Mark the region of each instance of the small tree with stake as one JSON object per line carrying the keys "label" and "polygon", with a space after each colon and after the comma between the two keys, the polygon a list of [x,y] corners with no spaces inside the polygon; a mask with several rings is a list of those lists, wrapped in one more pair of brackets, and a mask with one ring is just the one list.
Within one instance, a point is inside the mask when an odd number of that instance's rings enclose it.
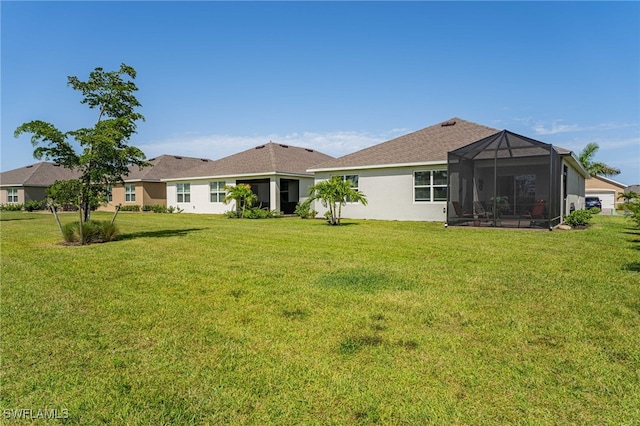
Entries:
{"label": "small tree with stake", "polygon": [[13,132],[16,138],[25,133],[31,134],[31,142],[35,148],[34,158],[51,160],[64,167],[78,171],[80,175],[76,184],[66,186],[66,190],[77,191],[72,198],[67,192],[67,199],[73,199],[80,211],[81,222],[89,222],[91,207],[103,201],[106,187],[124,182],[122,176],[127,176],[131,165],[148,166],[144,153],[139,149],[128,144],[130,139],[137,131],[137,121],[145,119],[136,109],[141,106],[134,94],[138,89],[133,81],[137,75],[135,69],[122,63],[119,70],[106,72],[100,66],[91,72],[87,81],[82,81],[74,76],[68,76],[68,85],[82,93],[83,97],[81,102],[98,111],[97,122],[92,126],[64,132],[47,122],[36,120],[22,124]]}

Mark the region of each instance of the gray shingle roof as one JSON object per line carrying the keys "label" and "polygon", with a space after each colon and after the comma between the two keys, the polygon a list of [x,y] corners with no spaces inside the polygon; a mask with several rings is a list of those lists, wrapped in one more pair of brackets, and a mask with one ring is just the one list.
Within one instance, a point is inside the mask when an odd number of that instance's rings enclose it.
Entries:
{"label": "gray shingle roof", "polygon": [[170,178],[205,177],[239,175],[253,175],[279,173],[311,175],[306,170],[316,165],[334,158],[315,150],[270,142],[206,164],[201,164],[194,168],[172,176],[166,176]]}
{"label": "gray shingle roof", "polygon": [[181,174],[187,170],[191,170],[198,166],[211,163],[214,160],[174,155],[162,155],[148,160],[153,166],[145,167],[141,169],[137,166],[128,167],[130,171],[128,176],[124,177],[124,181],[135,181],[139,180],[146,181],[159,181],[161,179]]}
{"label": "gray shingle roof", "polygon": [[57,180],[65,180],[74,179],[79,177],[79,173],[63,167],[51,162],[40,162],[16,169],[11,170],[0,173],[0,185],[5,186],[23,186],[46,187],[50,186]]}
{"label": "gray shingle roof", "polygon": [[456,117],[446,121],[417,131],[361,150],[322,164],[310,170],[316,170],[389,165],[441,161],[446,162],[448,152],[489,136],[501,132],[499,130],[460,119]]}

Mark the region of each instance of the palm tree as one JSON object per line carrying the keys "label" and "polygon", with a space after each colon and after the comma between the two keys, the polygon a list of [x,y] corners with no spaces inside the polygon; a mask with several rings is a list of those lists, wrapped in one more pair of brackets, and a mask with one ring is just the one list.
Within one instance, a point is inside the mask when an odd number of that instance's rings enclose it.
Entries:
{"label": "palm tree", "polygon": [[620,170],[602,163],[593,161],[593,157],[599,148],[598,144],[593,142],[587,144],[580,154],[579,157],[579,161],[590,175],[592,178],[598,175],[605,176],[612,176],[620,174]]}
{"label": "palm tree", "polygon": [[227,185],[223,188],[227,193],[223,200],[223,203],[227,204],[232,201],[236,201],[236,211],[239,218],[243,218],[246,208],[252,206],[257,200],[257,195],[252,192],[250,184],[243,184],[241,183],[234,186],[232,185]]}
{"label": "palm tree", "polygon": [[324,207],[329,207],[329,223],[332,225],[341,225],[341,208],[348,202],[359,202],[366,206],[367,202],[366,197],[362,192],[353,188],[353,182],[350,180],[343,180],[341,176],[333,176],[331,179],[320,182],[309,188],[310,201],[320,199]]}

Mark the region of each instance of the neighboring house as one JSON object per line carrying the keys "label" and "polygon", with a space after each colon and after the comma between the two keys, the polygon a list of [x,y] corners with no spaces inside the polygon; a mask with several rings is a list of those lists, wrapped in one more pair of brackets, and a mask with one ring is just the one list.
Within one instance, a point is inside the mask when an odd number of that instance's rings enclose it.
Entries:
{"label": "neighboring house", "polygon": [[[367,196],[368,206],[357,203],[347,203],[342,212],[344,217],[366,219],[423,221],[447,221],[447,212],[453,212],[452,201],[461,201],[450,197],[448,156],[451,152],[484,140],[520,137],[514,134],[456,118],[444,122],[344,156],[307,170],[314,173],[316,182],[338,175],[350,180]],[[532,145],[548,147],[541,150],[547,154],[552,151],[561,159],[561,163],[555,164],[553,169],[561,171],[555,182],[550,182],[548,168],[544,176],[540,170],[521,172],[521,166],[535,162],[534,158],[514,160],[510,165],[498,171],[498,186],[510,191],[523,179],[528,181],[527,188],[532,198],[550,197],[549,188],[553,187],[558,199],[554,200],[563,212],[568,213],[571,207],[580,209],[584,204],[584,179],[587,175],[571,152],[536,141],[526,138]],[[482,190],[493,191],[494,178],[481,178],[475,175],[476,184],[482,181]],[[472,199],[468,197],[463,202],[472,205]],[[318,202],[315,209],[322,210]],[[456,194],[462,188],[456,186]]]}
{"label": "neighboring house", "polygon": [[167,205],[167,195],[166,184],[161,180],[166,177],[178,174],[203,164],[208,164],[214,160],[173,155],[162,155],[145,161],[152,164],[146,167],[131,166],[129,175],[123,178],[124,184],[115,185],[107,195],[108,203],[98,209],[105,211],[114,211],[117,205],[127,206],[132,205],[144,206],[149,205]]}
{"label": "neighboring house", "polygon": [[618,205],[622,204],[624,200],[618,198],[625,190],[627,186],[621,183],[606,177],[601,176],[597,176],[586,180],[586,196],[599,197],[602,203],[602,207],[603,213],[613,213]]}
{"label": "neighboring house", "polygon": [[270,210],[277,210],[289,214],[294,212],[296,204],[307,196],[308,188],[314,181],[313,174],[306,170],[317,164],[325,162],[334,158],[311,149],[270,142],[218,160],[199,165],[193,169],[167,176],[163,180],[167,185],[167,204],[183,209],[187,213],[223,213],[235,208],[234,203],[226,205],[222,202],[225,196],[224,185],[249,184],[258,198],[257,205]]}
{"label": "neighboring house", "polygon": [[0,204],[23,204],[28,201],[43,201],[46,197],[46,189],[58,180],[67,180],[79,178],[79,174],[71,170],[51,162],[40,162],[34,164],[0,173]]}

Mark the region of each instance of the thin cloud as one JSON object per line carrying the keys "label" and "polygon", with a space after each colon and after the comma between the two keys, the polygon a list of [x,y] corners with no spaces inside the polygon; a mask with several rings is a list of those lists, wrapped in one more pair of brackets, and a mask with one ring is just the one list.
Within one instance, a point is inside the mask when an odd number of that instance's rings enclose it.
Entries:
{"label": "thin cloud", "polygon": [[637,126],[637,124],[621,123],[609,122],[601,123],[589,126],[582,126],[578,124],[564,124],[563,120],[555,120],[550,123],[538,122],[532,126],[532,130],[538,135],[551,135],[570,132],[593,131],[606,131]]}
{"label": "thin cloud", "polygon": [[392,129],[378,134],[361,131],[339,131],[322,133],[316,132],[299,132],[281,135],[275,134],[245,136],[223,135],[199,135],[186,133],[183,135],[155,141],[150,141],[137,145],[149,158],[164,154],[170,154],[212,159],[219,159],[271,141],[276,143],[280,143],[313,149],[335,157],[339,157],[407,133],[408,129]]}

